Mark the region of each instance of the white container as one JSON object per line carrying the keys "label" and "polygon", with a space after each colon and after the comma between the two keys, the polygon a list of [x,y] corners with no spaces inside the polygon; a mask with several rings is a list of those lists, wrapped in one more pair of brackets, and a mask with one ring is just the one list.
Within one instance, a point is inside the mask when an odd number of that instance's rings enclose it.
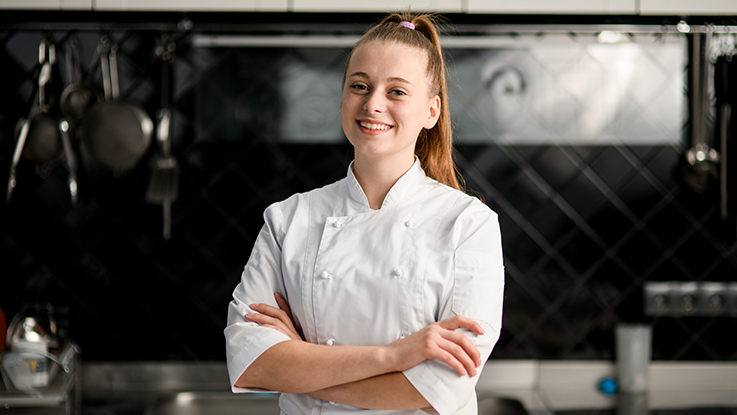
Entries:
{"label": "white container", "polygon": [[45,356],[49,353],[45,342],[37,342],[19,341],[12,344],[12,352],[5,353],[2,357],[1,363],[11,380],[16,389],[25,391],[47,387],[49,380],[49,359]]}
{"label": "white container", "polygon": [[616,343],[617,363],[619,390],[626,393],[640,393],[647,391],[648,381],[648,369],[651,358],[652,328],[650,325],[638,324],[621,324],[616,326]]}

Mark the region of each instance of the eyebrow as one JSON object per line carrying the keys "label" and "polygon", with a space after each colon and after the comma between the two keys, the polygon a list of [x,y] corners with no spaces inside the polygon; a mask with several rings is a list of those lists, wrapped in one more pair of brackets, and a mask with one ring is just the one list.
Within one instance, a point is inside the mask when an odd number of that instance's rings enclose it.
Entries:
{"label": "eyebrow", "polygon": [[[414,85],[411,82],[403,78],[399,77],[390,77],[389,80],[390,81],[405,83],[410,85]],[[367,73],[358,71],[353,73],[348,76],[352,77],[356,76],[366,78],[370,78],[368,74]]]}

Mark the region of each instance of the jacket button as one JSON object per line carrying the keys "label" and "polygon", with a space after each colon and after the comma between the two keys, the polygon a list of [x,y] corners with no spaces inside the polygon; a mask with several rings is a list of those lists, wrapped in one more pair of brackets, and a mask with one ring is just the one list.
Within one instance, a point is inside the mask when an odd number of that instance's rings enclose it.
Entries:
{"label": "jacket button", "polygon": [[335,221],[337,222],[333,222],[333,227],[336,228],[340,228],[344,225],[343,224],[342,222]]}
{"label": "jacket button", "polygon": [[403,270],[400,268],[396,268],[394,272],[394,276],[398,278],[402,276],[403,274]]}
{"label": "jacket button", "polygon": [[407,228],[409,228],[413,225],[412,224],[411,220],[406,220],[408,221],[404,221],[406,222],[404,223]]}
{"label": "jacket button", "polygon": [[335,342],[334,339],[328,339],[326,342],[327,345],[330,346],[334,345]]}
{"label": "jacket button", "polygon": [[331,277],[331,276],[327,271],[323,271],[321,274],[321,278],[326,279],[332,278]]}

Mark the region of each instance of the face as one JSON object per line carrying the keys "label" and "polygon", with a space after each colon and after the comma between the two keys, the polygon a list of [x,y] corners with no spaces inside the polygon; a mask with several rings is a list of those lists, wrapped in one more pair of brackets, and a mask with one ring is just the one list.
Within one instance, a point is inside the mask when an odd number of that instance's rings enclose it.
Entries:
{"label": "face", "polygon": [[415,143],[422,128],[433,128],[440,114],[440,99],[436,96],[430,96],[429,80],[426,73],[427,57],[425,51],[399,43],[369,42],[355,49],[347,68],[340,109],[343,130],[355,149],[356,161],[384,159],[413,164]]}

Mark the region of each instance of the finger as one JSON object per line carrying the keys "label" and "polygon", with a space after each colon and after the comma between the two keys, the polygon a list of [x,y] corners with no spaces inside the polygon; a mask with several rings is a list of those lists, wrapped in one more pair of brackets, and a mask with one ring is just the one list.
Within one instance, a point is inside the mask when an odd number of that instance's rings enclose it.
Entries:
{"label": "finger", "polygon": [[253,304],[249,306],[252,310],[259,312],[257,313],[265,314],[270,316],[277,317],[281,315],[287,315],[284,311],[279,308],[266,304]]}
{"label": "finger", "polygon": [[256,322],[262,324],[275,324],[276,321],[280,321],[279,319],[265,314],[257,313],[249,313],[245,314],[245,318],[250,321]]}
{"label": "finger", "polygon": [[[475,344],[463,333],[455,331],[452,327],[457,327],[452,321],[448,322],[444,320],[435,324],[433,329],[432,325],[427,327],[432,331],[441,337],[461,347],[466,355],[467,355],[475,362],[475,366],[481,366],[481,356]],[[465,317],[457,316],[463,319]],[[455,319],[455,317],[452,318],[447,320]],[[444,324],[447,327],[443,327]]]}
{"label": "finger", "polygon": [[482,336],[485,332],[479,323],[472,319],[459,315],[454,316],[443,320],[437,323],[442,327],[450,330],[454,330],[460,328],[468,329],[475,333]]}
{"label": "finger", "polygon": [[453,331],[446,331],[442,332],[441,336],[450,341],[458,345],[470,359],[474,362],[476,367],[481,366],[481,355],[478,349],[474,343],[464,334]]}
{"label": "finger", "polygon": [[286,312],[290,319],[292,319],[292,316],[290,308],[287,302],[279,293],[275,293],[275,298],[280,309],[284,310]]}
{"label": "finger", "polygon": [[283,321],[277,318],[269,316],[264,314],[254,313],[251,313],[244,315],[247,320],[261,324],[262,326],[266,326],[276,328],[282,331],[282,329],[287,330],[288,328]]}
{"label": "finger", "polygon": [[449,341],[438,342],[438,346],[450,355],[457,362],[462,366],[465,372],[466,372],[471,376],[476,376],[476,366],[475,361],[459,344]]}
{"label": "finger", "polygon": [[473,377],[477,366],[476,362],[478,362],[478,352],[475,346],[471,342],[470,349],[467,349],[469,345],[462,341],[465,340],[457,337],[457,336],[452,335],[450,336],[441,336],[441,338],[436,340],[436,344],[449,353],[464,366],[464,367]]}
{"label": "finger", "polygon": [[291,339],[296,340],[301,340],[300,336],[288,326],[287,326],[280,320],[263,314],[253,313],[245,314],[245,318],[251,321],[255,322],[259,324],[263,327],[271,328],[276,330],[286,335]]}
{"label": "finger", "polygon": [[456,371],[460,376],[466,376],[468,372],[462,363],[451,353],[438,345],[435,351],[431,355],[431,359],[437,360],[441,362],[446,364]]}
{"label": "finger", "polygon": [[286,329],[296,333],[296,329],[293,323],[291,316],[287,314],[287,311],[269,305],[263,304],[254,304],[250,306],[252,310],[256,311],[261,314],[280,320]]}

